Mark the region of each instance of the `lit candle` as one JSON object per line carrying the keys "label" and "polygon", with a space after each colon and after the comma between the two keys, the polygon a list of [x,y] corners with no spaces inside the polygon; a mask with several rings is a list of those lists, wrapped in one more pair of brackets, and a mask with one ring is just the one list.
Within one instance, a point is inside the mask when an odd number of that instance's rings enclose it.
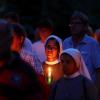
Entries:
{"label": "lit candle", "polygon": [[48,71],[48,77],[51,77],[51,68],[49,66]]}
{"label": "lit candle", "polygon": [[48,73],[47,80],[48,84],[51,84],[52,80],[52,78],[51,67],[48,67]]}

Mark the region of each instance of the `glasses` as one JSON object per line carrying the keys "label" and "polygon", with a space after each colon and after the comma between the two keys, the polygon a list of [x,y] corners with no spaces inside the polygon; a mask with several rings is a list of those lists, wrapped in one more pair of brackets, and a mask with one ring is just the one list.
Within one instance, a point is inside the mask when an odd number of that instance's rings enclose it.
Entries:
{"label": "glasses", "polygon": [[56,50],[59,49],[55,46],[51,47],[52,46],[48,45],[47,44],[46,49],[51,50]]}

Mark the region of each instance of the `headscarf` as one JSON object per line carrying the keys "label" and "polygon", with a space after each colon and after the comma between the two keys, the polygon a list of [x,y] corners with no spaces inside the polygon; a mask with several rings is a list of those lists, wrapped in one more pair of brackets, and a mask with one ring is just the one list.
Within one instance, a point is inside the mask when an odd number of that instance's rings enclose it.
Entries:
{"label": "headscarf", "polygon": [[80,69],[79,70],[78,72],[82,75],[90,80],[91,80],[91,78],[86,65],[84,61],[82,56],[81,55],[80,51],[76,49],[72,48],[67,49],[63,50],[62,54],[66,53],[67,54],[71,56],[74,60],[76,62],[76,66]]}
{"label": "headscarf", "polygon": [[60,48],[60,55],[62,51],[62,39],[55,35],[51,35],[46,39],[45,44],[45,46],[47,42],[50,38],[54,38],[59,44]]}
{"label": "headscarf", "polygon": [[[45,47],[47,42],[50,38],[53,38],[58,42],[60,47],[60,51],[59,56],[61,54],[62,50],[62,39],[55,35],[51,35],[46,39],[45,43]],[[60,62],[58,58],[56,61],[48,63],[50,62],[46,61],[47,64],[51,64],[52,65]]]}

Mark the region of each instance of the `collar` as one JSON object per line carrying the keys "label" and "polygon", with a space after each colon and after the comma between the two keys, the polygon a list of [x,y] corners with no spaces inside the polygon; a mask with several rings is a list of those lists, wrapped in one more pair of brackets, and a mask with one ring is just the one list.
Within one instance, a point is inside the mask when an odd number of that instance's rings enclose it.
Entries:
{"label": "collar", "polygon": [[[86,33],[83,38],[80,42],[82,44],[87,44],[88,38],[89,37]],[[70,41],[71,46],[73,44],[72,37],[70,37],[69,39]]]}
{"label": "collar", "polygon": [[80,72],[75,72],[75,73],[69,76],[65,75],[64,74],[64,78],[68,78],[69,79],[74,78],[80,75]]}
{"label": "collar", "polygon": [[86,33],[83,38],[80,42],[81,43],[85,43],[86,45],[89,37]]}
{"label": "collar", "polygon": [[57,64],[61,61],[58,59],[52,62],[46,61],[45,62],[46,64],[51,65]]}

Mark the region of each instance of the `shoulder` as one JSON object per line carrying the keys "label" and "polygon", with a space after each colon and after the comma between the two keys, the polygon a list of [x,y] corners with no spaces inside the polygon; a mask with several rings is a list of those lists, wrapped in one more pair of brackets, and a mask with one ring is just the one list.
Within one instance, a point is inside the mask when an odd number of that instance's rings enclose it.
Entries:
{"label": "shoulder", "polygon": [[85,77],[83,77],[83,81],[86,85],[88,87],[95,87],[95,85],[92,80],[90,80]]}
{"label": "shoulder", "polygon": [[67,42],[71,40],[71,37],[66,38],[63,42],[63,43]]}
{"label": "shoulder", "polygon": [[63,42],[63,49],[66,49],[70,47],[71,45],[72,47],[72,41],[71,37],[66,38]]}
{"label": "shoulder", "polygon": [[35,54],[32,52],[22,49],[20,52],[20,55],[24,56],[22,55],[27,56],[34,57]]}
{"label": "shoulder", "polygon": [[86,35],[85,37],[84,37],[87,43],[96,44],[98,44],[96,40],[92,37]]}
{"label": "shoulder", "polygon": [[42,65],[44,72],[48,67],[48,63],[47,65],[44,61],[42,64]]}
{"label": "shoulder", "polygon": [[36,46],[42,43],[40,42],[42,41],[37,41],[33,43],[32,46]]}
{"label": "shoulder", "polygon": [[31,40],[26,37],[24,42],[29,44],[32,45],[32,44]]}

